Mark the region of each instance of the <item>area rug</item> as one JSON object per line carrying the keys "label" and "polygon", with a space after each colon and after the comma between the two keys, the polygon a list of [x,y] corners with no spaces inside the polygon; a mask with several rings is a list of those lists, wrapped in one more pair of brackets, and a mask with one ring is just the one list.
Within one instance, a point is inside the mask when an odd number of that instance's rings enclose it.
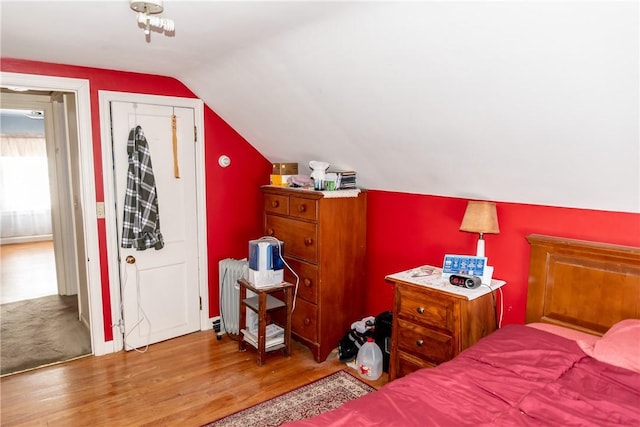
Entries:
{"label": "area rug", "polygon": [[279,426],[284,423],[308,418],[336,408],[349,401],[376,390],[372,387],[344,371],[339,371],[335,373],[304,386],[205,425],[204,427],[272,427]]}
{"label": "area rug", "polygon": [[91,344],[90,333],[87,327],[78,320],[77,296],[62,296],[55,295],[4,304],[0,305],[0,370],[2,375],[18,372],[58,362],[70,360],[81,356],[91,354]]}

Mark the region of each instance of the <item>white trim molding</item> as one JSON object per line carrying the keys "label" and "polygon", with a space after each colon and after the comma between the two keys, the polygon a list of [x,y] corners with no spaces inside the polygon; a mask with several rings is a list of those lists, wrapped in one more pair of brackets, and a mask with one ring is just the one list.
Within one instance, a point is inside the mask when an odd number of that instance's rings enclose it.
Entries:
{"label": "white trim molding", "polygon": [[[200,238],[198,242],[199,269],[198,273],[199,289],[202,305],[200,316],[200,330],[210,329],[209,314],[208,281],[206,226],[206,201],[205,178],[204,135],[204,103],[198,98],[187,98],[108,91],[98,91],[100,118],[100,126],[102,157],[104,176],[104,190],[105,206],[116,206],[116,199],[113,173],[105,173],[113,170],[113,160],[111,150],[111,127],[110,102],[124,102],[193,108],[195,113],[196,133],[197,140],[196,149],[196,177],[197,233]],[[119,266],[117,241],[118,229],[115,209],[108,208],[105,212],[109,277],[114,337],[113,347],[116,351],[122,349],[124,344],[119,322],[121,298],[119,283]]]}
{"label": "white trim molding", "polygon": [[111,342],[105,342],[101,275],[97,217],[95,208],[96,200],[94,169],[93,142],[91,128],[91,112],[90,87],[89,80],[29,74],[0,72],[0,79],[2,87],[22,87],[33,90],[43,90],[69,92],[75,93],[77,103],[80,173],[82,178],[81,187],[84,233],[87,269],[87,278],[89,298],[89,309],[92,349],[94,355],[100,355],[112,352]]}

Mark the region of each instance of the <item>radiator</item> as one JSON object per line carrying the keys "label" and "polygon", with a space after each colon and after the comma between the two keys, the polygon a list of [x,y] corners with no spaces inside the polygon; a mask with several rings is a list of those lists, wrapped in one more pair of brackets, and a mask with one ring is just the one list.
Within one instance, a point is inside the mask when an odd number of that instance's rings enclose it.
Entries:
{"label": "radiator", "polygon": [[[236,281],[245,275],[249,268],[247,260],[239,260],[228,258],[219,261],[219,295],[221,326],[221,332],[225,332],[231,334],[239,335],[239,287]],[[247,326],[251,329],[257,328],[257,314],[251,310],[247,309]],[[251,291],[247,291],[247,297],[255,295]]]}

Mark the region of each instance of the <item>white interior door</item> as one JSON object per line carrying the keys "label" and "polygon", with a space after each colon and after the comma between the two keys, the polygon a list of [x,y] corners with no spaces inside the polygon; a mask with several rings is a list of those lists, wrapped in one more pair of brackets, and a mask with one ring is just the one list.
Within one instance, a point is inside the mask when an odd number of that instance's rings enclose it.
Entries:
{"label": "white interior door", "polygon": [[[129,350],[199,330],[200,322],[200,301],[199,288],[195,150],[195,118],[193,109],[149,104],[114,101],[110,103],[111,110],[114,176],[118,230],[118,242],[121,242],[123,213],[128,169],[127,141],[130,130],[137,125],[142,127],[149,147],[158,200],[160,230],[164,238],[164,248],[157,250],[152,248],[144,250],[119,248],[120,256],[121,298],[124,329],[124,348]],[[174,157],[172,130],[172,117],[176,114],[177,152]],[[174,160],[178,163],[179,177],[175,175]],[[133,257],[136,262],[128,263],[128,258]]]}

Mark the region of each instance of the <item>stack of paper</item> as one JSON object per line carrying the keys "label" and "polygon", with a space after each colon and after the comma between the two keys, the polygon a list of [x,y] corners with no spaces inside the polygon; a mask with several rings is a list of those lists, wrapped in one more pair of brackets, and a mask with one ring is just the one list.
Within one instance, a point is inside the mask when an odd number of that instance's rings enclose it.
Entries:
{"label": "stack of paper", "polygon": [[[284,344],[284,332],[283,328],[275,324],[269,324],[266,328],[266,335],[265,350],[269,350],[277,346]],[[253,329],[249,330],[245,329],[242,329],[243,339],[257,349],[258,345],[258,333],[257,329]]]}

